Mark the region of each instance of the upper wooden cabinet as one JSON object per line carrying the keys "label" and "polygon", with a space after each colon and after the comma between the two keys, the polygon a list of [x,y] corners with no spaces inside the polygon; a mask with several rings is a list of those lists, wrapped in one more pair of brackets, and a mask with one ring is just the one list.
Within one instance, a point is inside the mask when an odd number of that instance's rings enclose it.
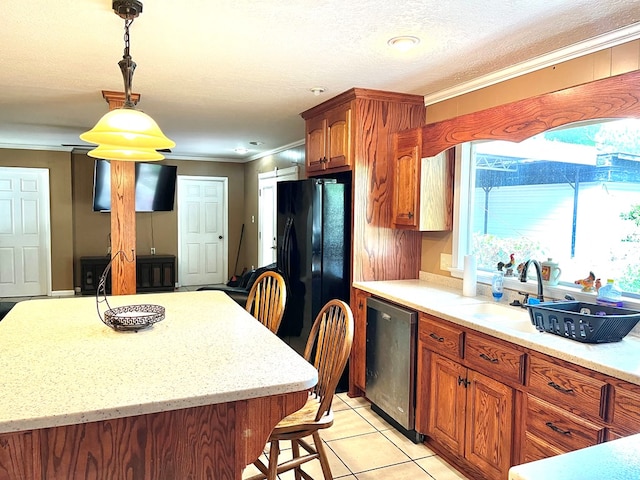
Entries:
{"label": "upper wooden cabinet", "polygon": [[424,231],[445,231],[453,229],[453,191],[454,149],[442,152],[433,157],[422,158],[422,129],[416,128],[407,131],[399,132],[394,135],[392,218],[392,227]]}
{"label": "upper wooden cabinet", "polygon": [[352,156],[351,113],[350,102],[309,119],[306,123],[306,145],[307,173],[313,173],[329,170],[350,168]]}

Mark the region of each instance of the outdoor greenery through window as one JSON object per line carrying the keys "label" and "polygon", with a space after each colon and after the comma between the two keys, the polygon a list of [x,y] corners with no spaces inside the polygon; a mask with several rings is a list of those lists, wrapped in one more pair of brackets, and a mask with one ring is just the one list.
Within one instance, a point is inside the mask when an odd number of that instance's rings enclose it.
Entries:
{"label": "outdoor greenery through window", "polygon": [[575,285],[575,281],[588,277],[591,271],[604,285],[609,278],[615,279],[620,288],[633,296],[640,296],[640,120],[624,119],[546,132],[518,144],[500,141],[476,142],[471,145],[470,171],[469,232],[469,249],[477,255],[479,270],[495,270],[498,262],[509,263],[510,255],[514,255],[514,275],[517,276],[517,265],[529,259],[536,259],[541,262],[551,258],[558,263],[561,270],[560,283]]}

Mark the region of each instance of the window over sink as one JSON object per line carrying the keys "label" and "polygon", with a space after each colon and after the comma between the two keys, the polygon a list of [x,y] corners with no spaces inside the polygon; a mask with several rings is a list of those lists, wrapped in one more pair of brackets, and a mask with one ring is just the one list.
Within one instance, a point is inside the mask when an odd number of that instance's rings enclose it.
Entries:
{"label": "window over sink", "polygon": [[543,261],[551,258],[558,263],[561,271],[559,288],[576,287],[575,281],[587,277],[591,271],[604,285],[608,278],[613,278],[628,296],[640,299],[640,119],[618,119],[609,121],[566,126],[539,134],[519,143],[500,141],[481,141],[462,144],[457,147],[456,211],[454,233],[454,254],[459,267],[465,254],[474,253],[477,257],[479,271],[494,271],[499,261],[508,264],[512,253],[514,257],[513,271],[517,279],[517,265],[531,258]]}

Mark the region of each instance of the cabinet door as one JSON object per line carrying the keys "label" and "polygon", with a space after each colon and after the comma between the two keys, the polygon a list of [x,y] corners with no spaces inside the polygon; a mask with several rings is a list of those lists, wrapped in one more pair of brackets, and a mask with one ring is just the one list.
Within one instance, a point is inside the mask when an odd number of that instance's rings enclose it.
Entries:
{"label": "cabinet door", "polygon": [[394,178],[392,212],[392,223],[397,228],[410,228],[414,229],[418,228],[419,212],[419,201],[420,195],[419,188],[421,157],[421,146],[422,140],[421,129],[414,129],[394,134]]}
{"label": "cabinet door", "polygon": [[326,153],[326,122],[323,116],[306,120],[306,164],[307,172],[319,171],[325,169]]}
{"label": "cabinet door", "polygon": [[326,132],[327,137],[326,154],[326,161],[325,168],[328,169],[351,165],[351,110],[348,104],[326,112]]}
{"label": "cabinet door", "polygon": [[16,478],[22,478],[26,479],[37,478],[43,478],[40,474],[39,456],[40,448],[34,447],[34,435],[37,439],[38,431],[29,431],[25,432],[12,432],[0,434],[0,478],[11,478],[6,476],[6,472],[14,472]]}
{"label": "cabinet door", "polygon": [[467,375],[468,385],[467,390],[465,450],[465,458],[475,465],[490,478],[501,479],[506,478],[508,470],[511,465],[512,442],[514,415],[514,394],[512,388],[470,369]]}
{"label": "cabinet door", "polygon": [[435,440],[449,448],[453,452],[460,456],[464,456],[464,431],[466,407],[466,391],[464,387],[466,380],[466,368],[458,363],[436,354],[431,354],[429,405],[429,417],[427,433]]}
{"label": "cabinet door", "polygon": [[354,316],[354,337],[350,360],[350,371],[352,382],[355,387],[363,392],[365,391],[366,375],[365,365],[366,353],[366,300],[371,294],[358,289],[354,289],[352,309]]}

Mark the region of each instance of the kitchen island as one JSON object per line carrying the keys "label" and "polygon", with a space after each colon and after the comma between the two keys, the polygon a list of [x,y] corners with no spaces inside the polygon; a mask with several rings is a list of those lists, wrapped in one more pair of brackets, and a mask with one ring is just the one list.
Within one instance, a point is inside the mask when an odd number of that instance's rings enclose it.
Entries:
{"label": "kitchen island", "polygon": [[111,308],[146,303],[165,307],[166,319],[139,332],[117,332],[100,322],[93,297],[20,301],[0,324],[0,479],[69,479],[73,478],[154,479],[240,479],[243,468],[257,458],[276,422],[304,405],[308,389],[317,382],[317,370],[222,292],[202,291],[108,297]]}

